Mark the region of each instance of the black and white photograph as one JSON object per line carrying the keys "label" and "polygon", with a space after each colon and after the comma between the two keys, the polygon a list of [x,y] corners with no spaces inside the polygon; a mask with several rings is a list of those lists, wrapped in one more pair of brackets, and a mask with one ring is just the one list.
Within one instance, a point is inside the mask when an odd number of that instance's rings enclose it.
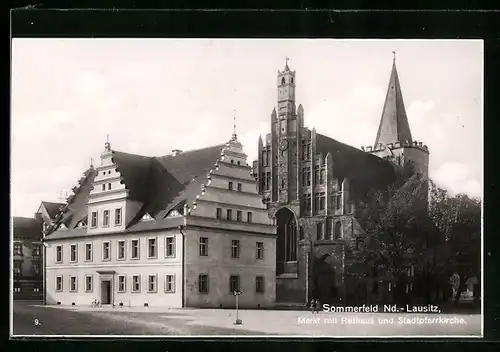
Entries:
{"label": "black and white photograph", "polygon": [[11,44],[11,244],[10,277],[11,337],[263,337],[299,338],[483,337],[483,40],[347,39],[13,38]]}

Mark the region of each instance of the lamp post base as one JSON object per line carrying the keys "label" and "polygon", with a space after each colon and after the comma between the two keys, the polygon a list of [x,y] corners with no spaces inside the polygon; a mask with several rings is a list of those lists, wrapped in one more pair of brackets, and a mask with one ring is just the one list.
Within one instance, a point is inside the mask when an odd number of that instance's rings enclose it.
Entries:
{"label": "lamp post base", "polygon": [[242,320],[240,319],[236,319],[235,323],[233,324],[236,325],[242,325]]}

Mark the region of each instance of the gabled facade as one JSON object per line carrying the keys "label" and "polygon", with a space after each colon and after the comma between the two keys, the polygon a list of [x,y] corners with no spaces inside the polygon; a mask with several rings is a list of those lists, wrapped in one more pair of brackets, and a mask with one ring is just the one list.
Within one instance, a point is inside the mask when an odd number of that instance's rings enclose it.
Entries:
{"label": "gabled facade", "polygon": [[[45,239],[47,244],[46,275],[47,304],[90,305],[96,301],[105,304],[132,306],[162,306],[177,307],[188,306],[225,307],[234,305],[233,291],[242,289],[241,304],[248,307],[271,306],[274,302],[274,259],[275,229],[259,196],[241,145],[235,135],[228,143],[193,151],[179,152],[160,157],[147,157],[114,151],[108,142],[101,156],[101,165],[86,171],[62,212],[54,229]],[[230,189],[228,181],[234,184],[234,189]]]}
{"label": "gabled facade", "polygon": [[[318,298],[324,302],[338,302],[357,295],[363,300],[370,293],[349,282],[345,270],[345,246],[357,246],[363,231],[356,217],[356,204],[365,198],[369,190],[385,188],[394,181],[398,169],[409,163],[419,172],[427,174],[428,164],[428,148],[412,140],[403,100],[395,63],[393,65],[390,81],[375,145],[361,150],[347,145],[304,127],[304,109],[301,104],[296,109],[295,92],[297,74],[286,65],[283,71],[277,71],[277,108],[273,108],[270,120],[270,131],[264,139],[258,138],[258,160],[253,163],[254,176],[258,184],[258,189],[277,227],[276,278],[276,299],[278,303],[304,303],[313,298]],[[377,293],[375,299],[383,297]]]}

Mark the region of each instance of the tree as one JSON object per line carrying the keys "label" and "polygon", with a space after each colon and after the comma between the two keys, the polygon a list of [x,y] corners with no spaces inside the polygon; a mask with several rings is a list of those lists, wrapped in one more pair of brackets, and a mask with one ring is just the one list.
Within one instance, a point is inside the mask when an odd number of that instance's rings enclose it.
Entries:
{"label": "tree", "polygon": [[481,205],[480,200],[470,197],[464,194],[459,194],[452,197],[444,190],[437,189],[434,195],[434,200],[431,204],[430,212],[432,220],[439,230],[442,237],[441,243],[439,245],[439,260],[445,275],[449,278],[452,274],[457,273],[460,279],[457,291],[455,297],[455,303],[458,303],[459,298],[465,284],[467,278],[478,277],[480,272],[481,248]]}
{"label": "tree", "polygon": [[[435,228],[428,213],[428,178],[417,174],[407,178],[400,178],[391,186],[386,189],[372,192],[357,208],[357,216],[365,233],[362,239],[362,244],[358,249],[348,246],[348,255],[356,258],[367,267],[381,268],[385,273],[386,277],[396,283],[396,299],[401,300],[404,295],[408,270],[420,262],[427,249],[429,241]],[[347,268],[351,275],[356,275],[355,263],[351,261],[352,266]]]}

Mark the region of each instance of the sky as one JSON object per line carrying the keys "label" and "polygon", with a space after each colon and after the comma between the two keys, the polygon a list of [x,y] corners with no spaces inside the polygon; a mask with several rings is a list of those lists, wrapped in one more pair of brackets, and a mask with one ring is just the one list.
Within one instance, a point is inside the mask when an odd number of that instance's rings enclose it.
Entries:
{"label": "sky", "polygon": [[11,152],[11,215],[32,217],[42,201],[61,202],[61,196],[69,194],[91,162],[98,167],[108,133],[112,149],[149,156],[167,155],[174,149],[189,150],[227,142],[233,132],[233,114],[236,118],[237,133],[251,162],[256,158],[258,136],[269,132],[271,111],[277,103],[276,70],[283,70],[287,56],[290,68],[296,71],[296,101],[304,106],[305,126],[357,148],[374,144],[393,61],[392,51],[396,51],[396,63],[413,138],[426,144],[430,151],[430,175],[438,185],[447,189],[453,194],[464,193],[477,197],[482,196],[483,162],[482,119],[483,85],[483,42],[479,40],[357,40],[309,39],[300,40],[222,39],[17,39],[12,39]]}

